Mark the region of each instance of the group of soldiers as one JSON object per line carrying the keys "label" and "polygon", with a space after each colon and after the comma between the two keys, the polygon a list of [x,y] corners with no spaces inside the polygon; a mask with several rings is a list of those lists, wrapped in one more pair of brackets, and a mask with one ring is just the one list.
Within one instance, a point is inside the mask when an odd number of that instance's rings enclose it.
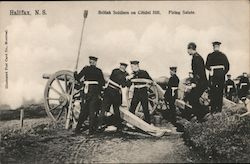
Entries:
{"label": "group of soldiers", "polygon": [[236,79],[240,81],[236,84],[235,83],[232,79],[230,74],[227,74],[227,81],[225,83],[224,93],[226,98],[232,101],[243,100],[247,97],[250,84],[248,76],[246,72],[243,72],[243,73],[239,79]]}
{"label": "group of soldiers", "polygon": [[[85,66],[79,73],[75,72],[74,75],[75,78],[79,83],[83,77],[84,79],[84,96],[82,96],[81,109],[78,122],[75,131],[76,133],[80,133],[81,131],[86,130],[87,126],[83,126],[86,119],[89,117],[89,133],[92,134],[103,130],[103,126],[105,123],[105,113],[109,111],[112,105],[114,113],[114,124],[117,128],[117,132],[122,130],[122,120],[121,120],[119,108],[122,104],[122,100],[121,87],[127,87],[132,86],[131,79],[138,79],[140,78],[153,80],[146,71],[139,69],[139,61],[132,61],[130,62],[133,73],[130,75],[126,72],[127,64],[121,62],[119,68],[114,69],[111,74],[109,80],[105,86],[105,80],[101,69],[97,68],[96,66],[98,58],[90,55],[89,60],[89,66]],[[142,105],[144,113],[145,121],[150,124],[151,122],[148,106],[148,97],[147,86],[143,83],[134,83],[134,95],[132,99],[129,111],[135,113],[136,108],[139,102]],[[100,98],[103,90],[102,102]]]}
{"label": "group of soldiers", "polygon": [[[84,67],[79,73],[75,72],[74,75],[75,79],[80,82],[83,77],[84,79],[84,96],[82,96],[81,107],[78,123],[75,130],[76,133],[80,133],[88,127],[83,125],[85,121],[89,116],[89,133],[92,134],[102,130],[105,123],[105,113],[109,111],[112,105],[114,112],[114,124],[117,128],[117,131],[121,131],[123,127],[119,109],[122,104],[122,99],[121,88],[126,87],[130,87],[132,84],[131,79],[147,79],[152,80],[147,71],[140,69],[139,62],[135,60],[130,62],[132,73],[129,75],[126,70],[128,64],[124,63],[120,63],[120,67],[113,70],[107,83],[106,84],[101,69],[96,67],[97,62],[97,58],[93,56],[89,56],[89,65]],[[200,110],[202,107],[199,100],[201,96],[208,87],[209,89],[209,94],[211,101],[211,113],[221,112],[222,108],[223,93],[225,85],[225,77],[229,70],[230,65],[225,54],[220,51],[220,42],[217,41],[213,43],[213,52],[207,55],[206,63],[196,50],[196,44],[192,42],[188,44],[187,49],[188,54],[192,56],[192,74],[191,87],[189,95],[189,100],[194,115],[201,121],[207,112]],[[177,91],[180,80],[176,74],[177,70],[177,66],[170,66],[170,77],[168,82],[164,89],[166,91],[164,96],[165,98],[165,103],[168,104],[170,113],[170,120],[175,126],[176,122],[176,112],[175,101],[179,95]],[[141,103],[144,115],[144,121],[151,125],[151,120],[149,112],[148,101],[148,86],[143,82],[134,82],[134,91],[132,100],[130,106],[129,111],[134,113],[138,104]],[[206,70],[209,70],[209,78],[207,81]],[[226,86],[231,85],[231,81],[227,80]],[[100,98],[103,91],[102,102]],[[249,80],[247,86],[249,88]]]}

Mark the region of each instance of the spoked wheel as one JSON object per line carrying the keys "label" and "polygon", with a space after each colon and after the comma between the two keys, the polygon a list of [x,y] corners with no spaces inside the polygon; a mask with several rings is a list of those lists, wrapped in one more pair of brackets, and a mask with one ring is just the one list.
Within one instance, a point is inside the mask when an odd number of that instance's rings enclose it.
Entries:
{"label": "spoked wheel", "polygon": [[80,91],[75,89],[75,82],[72,71],[63,70],[55,73],[56,74],[51,75],[46,85],[44,93],[44,99],[45,109],[47,114],[55,123],[62,122],[66,122],[67,116],[69,116],[69,120],[68,124],[70,123],[71,125],[76,124],[80,110],[80,102],[79,98],[80,96]]}
{"label": "spoked wheel", "polygon": [[[149,87],[148,88],[148,95],[149,99],[148,97],[149,103],[148,101],[149,112],[151,116],[155,111],[159,102],[159,95],[157,90],[157,86],[156,88],[155,84],[152,84],[152,81],[147,79],[137,79],[137,81],[141,81],[139,80],[145,81],[151,84],[148,84]],[[135,113],[135,115],[141,118],[142,120],[144,117],[143,109],[141,103],[139,103],[136,108]],[[134,89],[134,85],[132,85],[129,90],[129,98],[128,103],[129,101],[129,107],[130,107],[133,96]]]}

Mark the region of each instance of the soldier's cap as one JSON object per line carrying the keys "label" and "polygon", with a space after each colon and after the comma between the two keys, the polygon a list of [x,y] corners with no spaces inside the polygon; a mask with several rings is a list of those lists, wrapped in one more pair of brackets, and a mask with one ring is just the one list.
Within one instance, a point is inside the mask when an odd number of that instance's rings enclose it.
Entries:
{"label": "soldier's cap", "polygon": [[92,60],[97,61],[98,59],[98,58],[93,56],[89,56],[89,59]]}
{"label": "soldier's cap", "polygon": [[196,50],[196,46],[197,47],[195,43],[193,42],[191,42],[189,43],[187,48],[190,49]]}
{"label": "soldier's cap", "polygon": [[247,74],[247,72],[243,72],[243,74]]}
{"label": "soldier's cap", "polygon": [[134,61],[130,61],[130,64],[139,64],[139,61],[135,60]]}
{"label": "soldier's cap", "polygon": [[231,77],[231,74],[227,74],[227,77]]}
{"label": "soldier's cap", "polygon": [[189,74],[193,74],[193,72],[189,72]]}
{"label": "soldier's cap", "polygon": [[213,42],[212,43],[213,47],[215,45],[220,45],[222,43],[218,41],[215,41]]}
{"label": "soldier's cap", "polygon": [[127,67],[128,64],[121,62],[120,65]]}
{"label": "soldier's cap", "polygon": [[170,70],[175,71],[177,70],[177,67],[176,66],[172,66],[168,68],[170,68]]}

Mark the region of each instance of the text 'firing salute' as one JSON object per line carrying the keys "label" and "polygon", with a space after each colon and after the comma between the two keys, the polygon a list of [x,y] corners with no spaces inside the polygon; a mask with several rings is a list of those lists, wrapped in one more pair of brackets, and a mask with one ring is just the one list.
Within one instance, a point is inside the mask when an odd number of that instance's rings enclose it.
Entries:
{"label": "text 'firing salute'", "polygon": [[81,105],[81,109],[79,117],[78,123],[75,130],[76,134],[81,132],[82,125],[84,122],[88,117],[89,115],[89,133],[92,134],[97,130],[97,114],[99,110],[99,106],[101,102],[100,100],[100,96],[102,89],[105,84],[104,76],[103,75],[102,70],[96,67],[97,61],[98,58],[94,57],[95,56],[90,56],[89,59],[89,66],[85,66],[78,75],[77,72],[74,72],[74,76],[77,81],[80,81],[83,77],[84,79],[84,93],[82,97]]}
{"label": "text 'firing salute'", "polygon": [[[129,111],[133,113],[135,113],[136,108],[139,103],[141,103],[143,109],[144,117],[145,121],[150,124],[151,122],[149,111],[148,90],[148,86],[146,82],[133,82],[134,86],[134,92],[133,97],[131,102]],[[148,71],[142,70],[139,67],[139,61],[131,61],[131,68],[133,72],[130,76],[127,76],[127,79],[131,80],[131,83],[133,79],[147,79],[152,80],[152,79],[147,72]]]}
{"label": "text 'firing salute'", "polygon": [[108,81],[108,82],[104,91],[104,95],[102,105],[101,112],[99,118],[99,126],[102,126],[104,122],[105,112],[107,112],[109,111],[111,106],[113,107],[114,113],[114,124],[117,128],[117,131],[121,131],[122,129],[122,120],[120,116],[120,114],[119,107],[120,107],[122,103],[122,99],[121,88],[127,86],[127,82],[126,77],[128,74],[126,71],[127,64],[125,63],[120,63],[120,67],[113,70]]}
{"label": "text 'firing salute'", "polygon": [[220,51],[220,47],[221,43],[217,41],[212,43],[214,52],[208,54],[206,62],[206,67],[209,71],[209,82],[210,92],[211,106],[211,110],[213,113],[217,112],[221,112],[222,108],[223,98],[223,92],[225,81],[225,76],[228,72],[230,67],[229,62],[225,54],[221,52]]}

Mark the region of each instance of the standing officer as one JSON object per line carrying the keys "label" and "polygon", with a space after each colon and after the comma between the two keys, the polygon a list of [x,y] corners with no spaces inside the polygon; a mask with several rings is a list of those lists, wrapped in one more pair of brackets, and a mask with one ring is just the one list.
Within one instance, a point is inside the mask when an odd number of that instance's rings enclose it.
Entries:
{"label": "standing officer", "polygon": [[187,51],[189,55],[192,55],[192,61],[191,66],[192,68],[193,78],[191,81],[191,90],[189,95],[189,99],[190,105],[192,105],[193,114],[196,115],[198,120],[201,121],[207,112],[201,105],[199,100],[201,96],[207,88],[207,79],[205,71],[205,67],[203,58],[197,53],[196,48],[197,47],[195,43],[192,42],[188,44]]}
{"label": "standing officer", "polygon": [[210,92],[211,106],[211,110],[213,113],[217,112],[221,112],[222,108],[223,98],[223,92],[225,81],[225,76],[229,70],[230,64],[229,66],[229,62],[225,54],[219,51],[221,43],[217,41],[216,41],[212,43],[213,45],[214,52],[208,54],[206,63],[206,67],[209,71],[209,78]]}
{"label": "standing officer", "polygon": [[[148,88],[146,83],[141,82],[139,83],[134,83],[134,92],[130,107],[129,111],[133,113],[135,113],[136,107],[140,101],[143,109],[145,121],[150,124],[151,122],[148,106]],[[139,61],[131,61],[131,68],[133,72],[132,75],[128,76],[127,75],[127,79],[140,79],[138,78],[148,79],[152,80],[152,79],[147,72],[148,71],[142,70],[139,67]]]}
{"label": "standing officer", "polygon": [[179,79],[176,74],[177,68],[178,67],[170,67],[170,73],[171,77],[170,77],[166,87],[166,91],[164,95],[165,101],[165,103],[169,105],[170,116],[169,120],[174,126],[176,123],[176,113],[175,100],[176,100],[178,96],[177,92],[179,83]]}
{"label": "standing officer", "polygon": [[114,114],[114,119],[116,128],[117,126],[117,131],[121,131],[122,125],[122,121],[120,115],[119,107],[121,106],[122,102],[121,88],[126,86],[127,85],[126,80],[126,76],[128,76],[128,74],[126,71],[127,64],[125,63],[120,63],[120,67],[113,70],[110,77],[109,82],[108,80],[107,86],[104,92],[104,96],[103,99],[101,112],[99,117],[100,123],[99,121],[99,126],[103,126],[102,125],[104,122],[105,112],[110,110],[111,105],[113,106]]}
{"label": "standing officer", "polygon": [[250,85],[249,80],[249,79],[246,72],[244,72],[242,77],[240,79],[238,86],[238,95],[239,99],[244,98],[242,97],[247,97]]}
{"label": "standing officer", "polygon": [[235,84],[233,80],[231,80],[231,75],[229,74],[227,74],[227,81],[225,82],[225,86],[224,91],[226,98],[232,101],[233,100],[233,96],[236,92]]}
{"label": "standing officer", "polygon": [[97,127],[96,118],[97,112],[99,111],[100,99],[101,90],[105,83],[104,77],[101,69],[100,69],[96,67],[97,61],[98,58],[94,57],[95,56],[90,56],[89,59],[89,66],[85,66],[80,72],[78,75],[75,71],[74,76],[76,80],[80,81],[81,78],[84,78],[84,96],[82,97],[81,108],[78,123],[75,130],[76,134],[81,132],[82,125],[89,115],[89,134],[91,134],[95,133]]}

